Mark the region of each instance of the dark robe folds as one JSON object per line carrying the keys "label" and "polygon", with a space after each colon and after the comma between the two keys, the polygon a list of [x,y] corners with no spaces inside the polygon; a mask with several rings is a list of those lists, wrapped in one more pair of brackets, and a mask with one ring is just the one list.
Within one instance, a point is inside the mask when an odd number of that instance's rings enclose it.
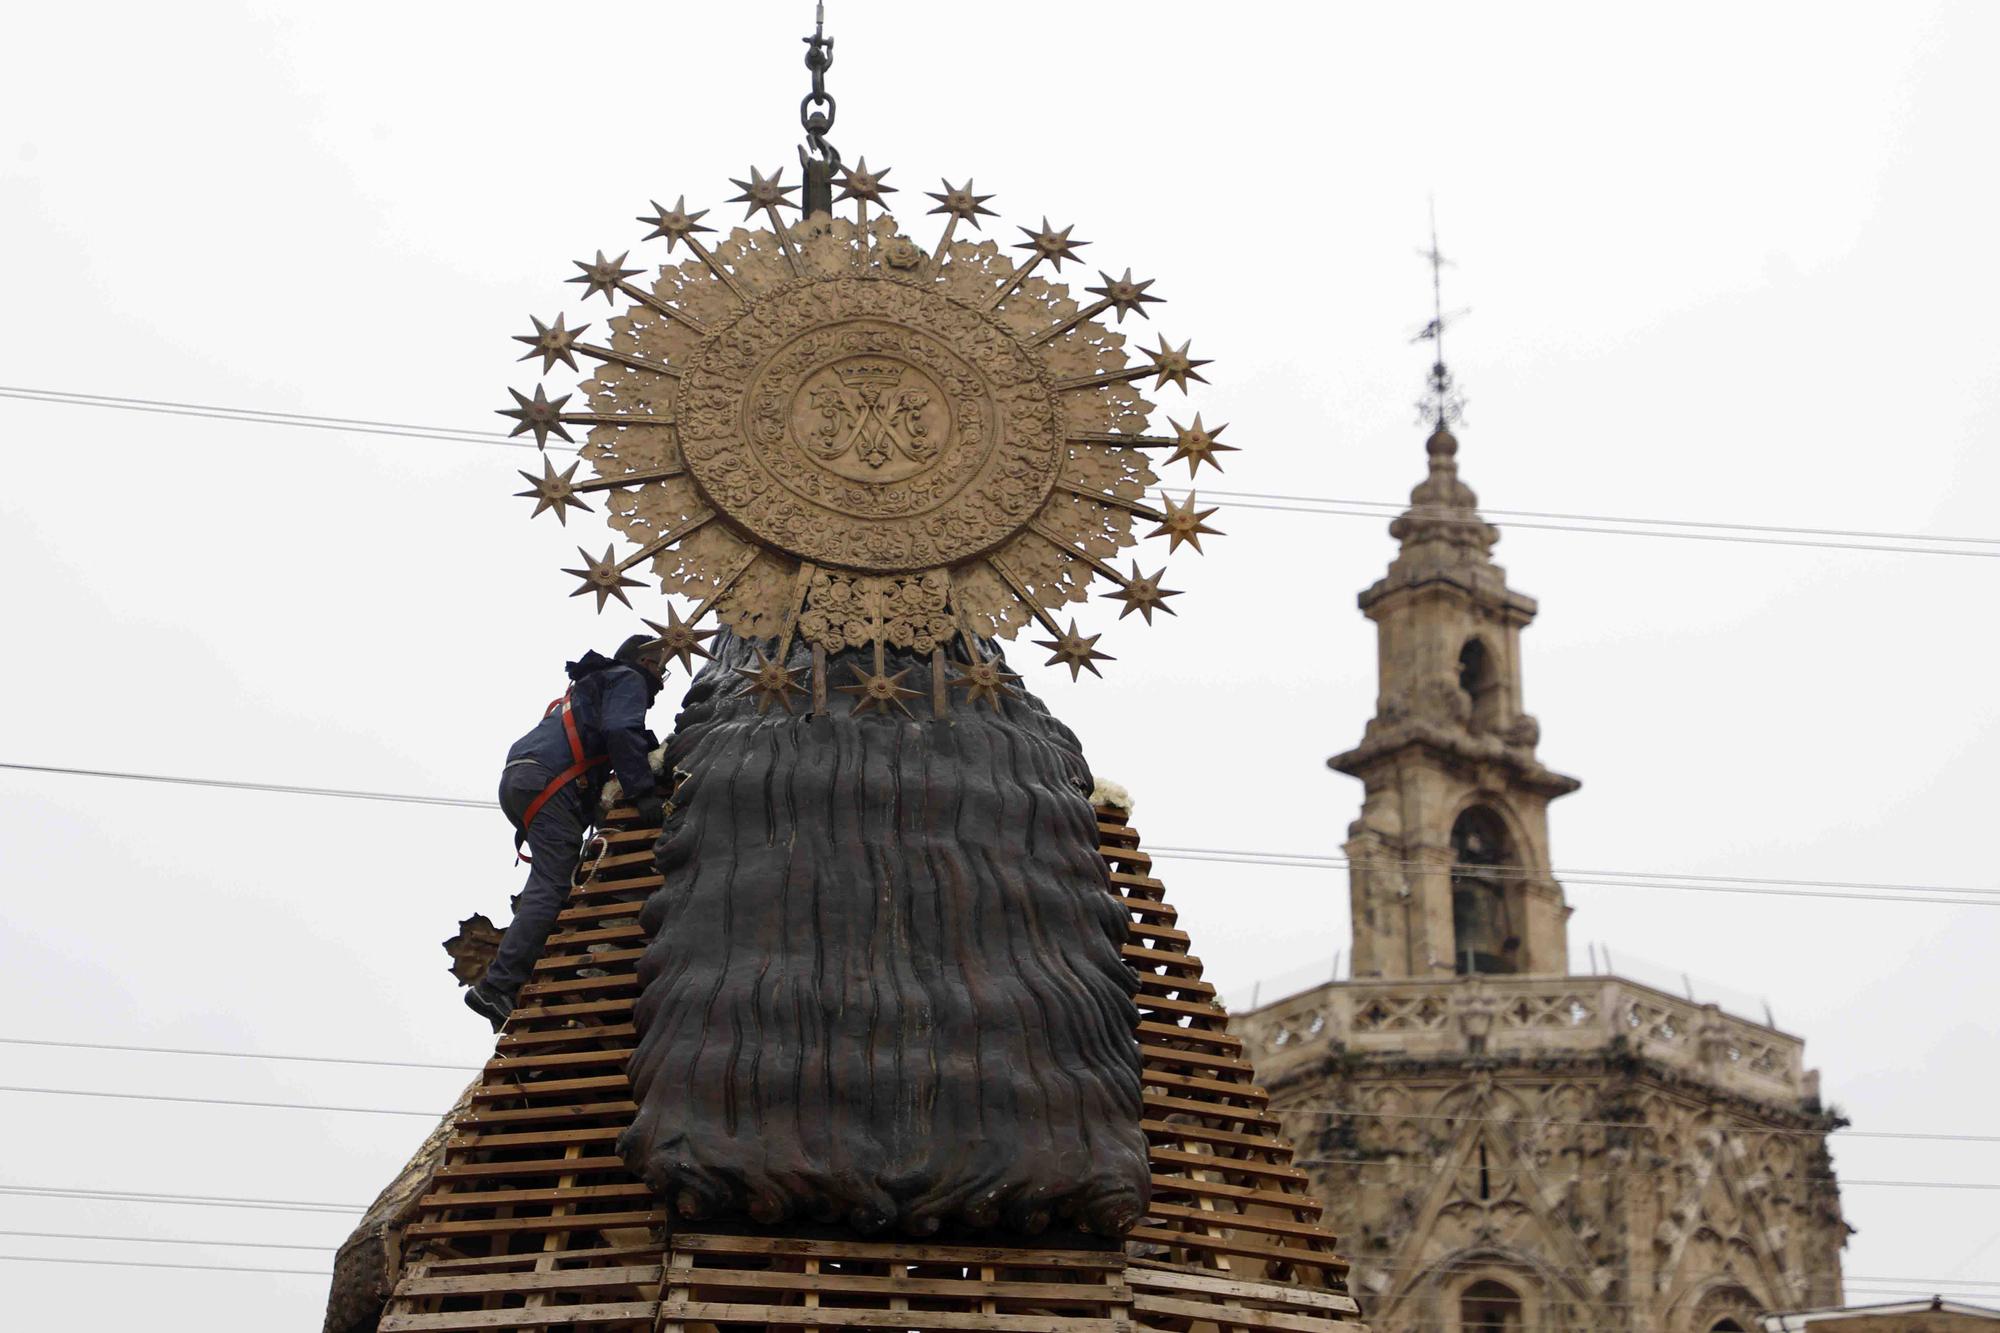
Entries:
{"label": "dark robe folds", "polygon": [[[891,653],[887,671],[920,694],[902,711],[852,713],[855,653],[833,658],[829,715],[807,717],[807,696],[759,715],[756,694],[734,668],[755,664],[748,645],[724,633],[688,695],[667,755],[682,777],[657,853],[664,881],[642,910],[650,941],[639,967],[638,1042],[629,1067],[639,1112],[619,1143],[624,1158],[687,1220],[833,1224],[858,1230],[1038,1232],[1050,1225],[1118,1236],[1139,1220],[1148,1194],[1132,975],[1119,956],[1127,925],[1098,853],[1089,774],[1074,736],[1034,699],[1011,695],[999,714],[954,688],[949,719],[932,719],[929,657]],[[810,680],[805,648],[793,646],[800,685]]]}

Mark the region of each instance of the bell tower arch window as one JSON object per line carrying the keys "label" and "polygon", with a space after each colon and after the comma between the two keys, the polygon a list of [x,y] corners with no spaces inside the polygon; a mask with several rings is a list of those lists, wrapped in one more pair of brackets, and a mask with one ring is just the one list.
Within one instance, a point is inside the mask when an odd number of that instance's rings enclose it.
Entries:
{"label": "bell tower arch window", "polygon": [[1504,822],[1490,808],[1475,806],[1464,811],[1454,823],[1451,835],[1454,866],[1451,881],[1455,972],[1462,975],[1518,972],[1520,943],[1515,922],[1519,883],[1518,866]]}
{"label": "bell tower arch window", "polygon": [[1458,661],[1458,685],[1469,701],[1468,719],[1471,731],[1482,732],[1498,730],[1501,723],[1500,713],[1501,689],[1500,673],[1484,640],[1476,636],[1467,639],[1460,651]]}

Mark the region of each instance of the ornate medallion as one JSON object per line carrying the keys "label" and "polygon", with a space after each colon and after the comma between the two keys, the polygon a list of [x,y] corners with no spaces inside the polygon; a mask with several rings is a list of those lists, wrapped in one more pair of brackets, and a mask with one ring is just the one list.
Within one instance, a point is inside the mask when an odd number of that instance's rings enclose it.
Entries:
{"label": "ornate medallion", "polygon": [[[968,661],[982,661],[978,639],[1012,637],[1032,619],[1073,674],[1109,658],[1053,615],[1101,581],[1130,610],[1173,612],[1158,575],[1121,574],[1112,559],[1139,540],[1135,522],[1200,551],[1194,496],[1148,502],[1150,448],[1214,466],[1218,426],[1150,436],[1140,382],[1186,390],[1202,362],[1162,339],[1133,359],[1116,324],[1158,300],[1129,270],[1075,295],[1052,276],[1085,244],[1043,222],[1007,255],[995,241],[959,238],[991,212],[969,183],[930,195],[946,222],[933,247],[919,247],[881,206],[890,188],[861,162],[840,180],[855,215],[786,220],[790,188],[753,170],[738,199],[765,227],[739,227],[705,245],[704,212],[655,204],[643,221],[681,257],[641,286],[625,255],[576,262],[586,294],[630,302],[608,319],[602,343],[560,317],[519,338],[546,372],[597,363],[585,380],[559,396],[513,391],[516,432],[573,443],[570,426],[589,428],[580,451],[597,477],[525,473],[537,513],[589,507],[581,496],[604,491],[609,522],[635,545],[625,556],[585,557],[577,594],[624,601],[641,565],[664,591],[696,601],[685,627],[711,612],[742,636],[777,640],[777,662],[794,633],[827,652],[876,645],[902,648],[933,652],[962,635]],[[580,393],[589,410],[565,410]]]}

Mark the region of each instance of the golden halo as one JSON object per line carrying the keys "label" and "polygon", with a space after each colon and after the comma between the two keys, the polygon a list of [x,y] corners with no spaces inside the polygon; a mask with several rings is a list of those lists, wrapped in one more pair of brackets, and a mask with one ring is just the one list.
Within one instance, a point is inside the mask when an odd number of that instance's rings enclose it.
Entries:
{"label": "golden halo", "polygon": [[1051,636],[1052,661],[1096,672],[1095,639],[1052,617],[1102,579],[1124,611],[1172,611],[1160,575],[1123,574],[1111,563],[1145,519],[1175,549],[1213,531],[1192,496],[1149,505],[1148,448],[1216,466],[1218,426],[1150,436],[1139,380],[1186,389],[1203,363],[1162,339],[1135,361],[1106,316],[1145,315],[1150,283],[1108,274],[1080,300],[1054,274],[1084,244],[1042,222],[1010,256],[995,241],[958,239],[959,226],[991,213],[969,183],[932,194],[947,221],[933,248],[920,248],[879,205],[890,189],[862,163],[841,181],[856,214],[785,221],[788,188],[754,171],[739,197],[768,227],[736,227],[709,246],[684,200],[640,220],[688,257],[669,261],[645,287],[619,258],[577,262],[587,294],[628,299],[600,345],[560,317],[519,338],[547,372],[582,355],[598,364],[579,386],[589,410],[564,411],[571,397],[513,391],[516,432],[570,440],[569,424],[589,427],[581,452],[598,474],[586,482],[546,465],[525,494],[561,519],[590,492],[605,492],[609,523],[637,546],[624,556],[585,557],[575,594],[628,603],[629,573],[645,563],[663,591],[689,598],[744,637],[788,642],[793,634],[828,651],[887,646],[930,653],[954,637],[1007,639],[1034,620]]}

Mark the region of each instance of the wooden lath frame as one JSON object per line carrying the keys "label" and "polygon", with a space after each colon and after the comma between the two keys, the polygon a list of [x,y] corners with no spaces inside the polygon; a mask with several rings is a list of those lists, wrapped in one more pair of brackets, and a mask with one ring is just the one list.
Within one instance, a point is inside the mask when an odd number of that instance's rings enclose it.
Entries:
{"label": "wooden lath frame", "polygon": [[993,1333],[1258,1332],[1325,1333],[1359,1330],[1333,1239],[1246,1060],[1137,838],[1118,810],[1098,809],[1100,850],[1132,925],[1123,954],[1141,976],[1139,1031],[1154,1203],[1122,1252],[833,1241],[766,1235],[671,1234],[669,1214],[615,1154],[615,1140],[636,1111],[624,1067],[635,1038],[636,964],[645,942],[638,909],[661,881],[652,864],[657,828],[612,828],[590,882],[577,889],[449,1140],[435,1179],[403,1233],[410,1252],[380,1329],[397,1333],[560,1328],[585,1333],[736,1333],[743,1330],[930,1329]]}

